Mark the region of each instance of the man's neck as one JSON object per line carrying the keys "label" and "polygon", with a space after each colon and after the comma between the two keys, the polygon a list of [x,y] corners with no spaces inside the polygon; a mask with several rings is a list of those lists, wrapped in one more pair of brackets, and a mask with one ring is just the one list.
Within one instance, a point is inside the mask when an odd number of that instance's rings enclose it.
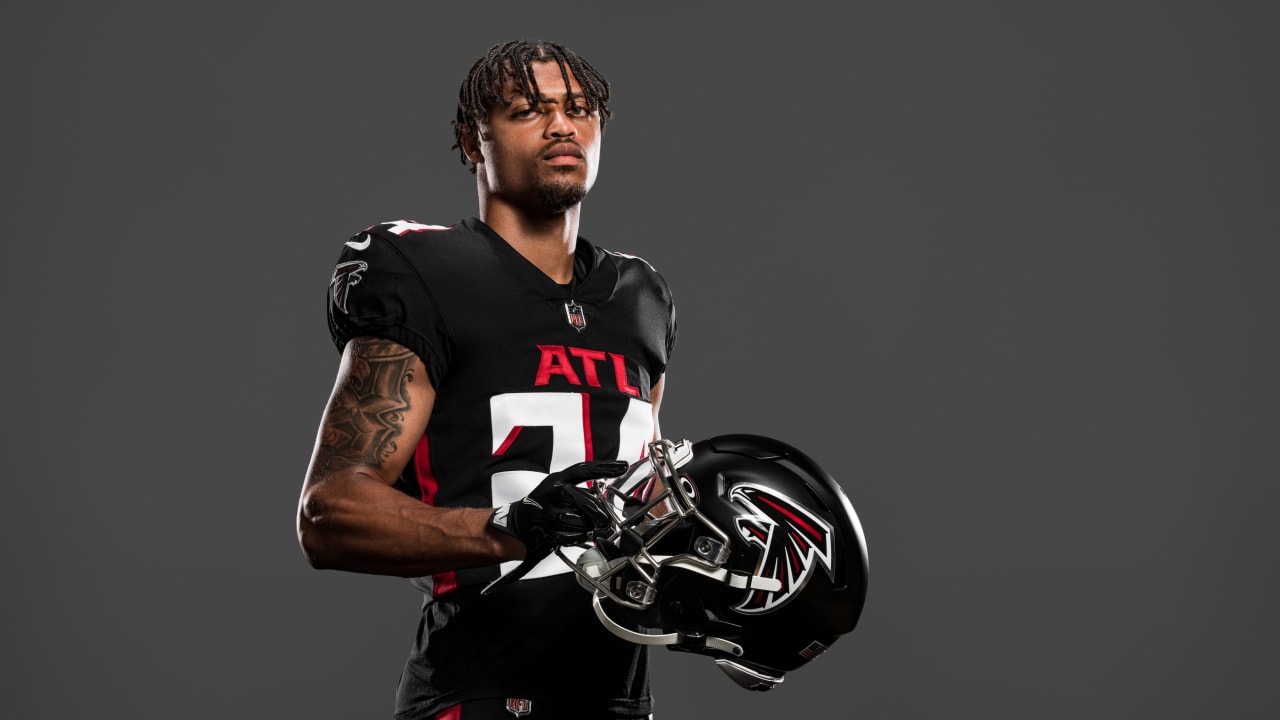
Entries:
{"label": "man's neck", "polygon": [[480,219],[501,237],[521,255],[554,281],[561,284],[569,283],[573,276],[573,266],[581,204],[561,214],[542,217],[531,217],[527,214],[508,207],[491,203],[481,207]]}

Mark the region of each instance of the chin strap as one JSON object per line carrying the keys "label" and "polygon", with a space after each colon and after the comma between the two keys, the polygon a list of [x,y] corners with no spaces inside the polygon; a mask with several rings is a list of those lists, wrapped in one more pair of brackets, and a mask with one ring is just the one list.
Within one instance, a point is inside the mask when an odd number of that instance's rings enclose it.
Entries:
{"label": "chin strap", "polygon": [[760,590],[767,592],[776,592],[782,589],[782,584],[780,579],[731,571],[726,568],[709,569],[703,564],[693,560],[677,557],[664,564],[668,567],[677,567],[709,577],[736,589]]}
{"label": "chin strap", "polygon": [[[719,637],[691,638],[678,632],[651,634],[636,632],[617,623],[608,615],[601,603],[601,595],[598,591],[593,594],[593,608],[597,617],[605,628],[620,638],[636,644],[663,646],[679,645],[701,647],[717,650],[737,656],[743,655],[743,649],[735,643]],[[741,687],[749,690],[768,691],[784,680],[783,675],[770,675],[731,660],[722,658],[714,658],[716,665],[731,679]]]}
{"label": "chin strap", "polygon": [[658,634],[651,634],[636,632],[619,624],[608,615],[601,603],[601,593],[597,591],[593,593],[593,610],[604,627],[617,636],[632,643],[644,645],[682,645],[708,648],[728,653],[734,656],[740,656],[744,653],[742,647],[728,640],[717,637],[693,638],[677,632]]}
{"label": "chin strap", "polygon": [[770,690],[785,679],[782,675],[774,676],[749,668],[730,660],[716,658],[714,663],[740,686],[749,690],[762,691]]}

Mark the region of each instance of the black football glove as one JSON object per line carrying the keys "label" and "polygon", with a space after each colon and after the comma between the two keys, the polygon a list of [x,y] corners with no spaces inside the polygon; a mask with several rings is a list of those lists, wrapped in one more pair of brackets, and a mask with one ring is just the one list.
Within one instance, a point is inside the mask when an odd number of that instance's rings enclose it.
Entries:
{"label": "black football glove", "polygon": [[594,530],[612,527],[610,517],[598,498],[589,491],[575,486],[588,480],[614,478],[624,474],[630,466],[621,461],[591,461],[576,464],[546,476],[524,499],[496,509],[488,521],[491,526],[520,540],[526,547],[525,559],[519,565],[484,588],[481,594],[487,594],[524,576],[538,563],[551,554],[556,547],[581,543],[591,538]]}

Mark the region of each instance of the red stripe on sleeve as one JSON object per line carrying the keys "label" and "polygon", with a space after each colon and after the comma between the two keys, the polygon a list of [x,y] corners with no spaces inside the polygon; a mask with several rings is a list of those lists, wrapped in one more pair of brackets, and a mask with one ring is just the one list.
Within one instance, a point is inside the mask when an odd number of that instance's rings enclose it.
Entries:
{"label": "red stripe on sleeve", "polygon": [[412,459],[418,482],[422,502],[431,505],[435,505],[435,498],[439,485],[431,463],[430,452],[429,433],[424,433],[416,448]]}
{"label": "red stripe on sleeve", "polygon": [[[429,433],[424,433],[418,445],[415,449],[412,461],[417,477],[422,502],[429,505],[435,506],[435,500],[439,487],[439,482],[434,472],[431,462]],[[433,597],[439,597],[456,589],[457,585],[455,572],[451,571],[433,575]]]}

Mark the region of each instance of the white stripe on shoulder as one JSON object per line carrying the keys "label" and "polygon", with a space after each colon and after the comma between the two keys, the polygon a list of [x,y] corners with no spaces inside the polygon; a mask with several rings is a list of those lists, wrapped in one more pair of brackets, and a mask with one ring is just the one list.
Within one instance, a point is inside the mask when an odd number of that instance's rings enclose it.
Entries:
{"label": "white stripe on shoulder", "polygon": [[389,231],[399,236],[402,236],[409,232],[420,232],[450,230],[449,226],[432,225],[419,223],[415,221],[402,219],[390,222],[384,223]]}

